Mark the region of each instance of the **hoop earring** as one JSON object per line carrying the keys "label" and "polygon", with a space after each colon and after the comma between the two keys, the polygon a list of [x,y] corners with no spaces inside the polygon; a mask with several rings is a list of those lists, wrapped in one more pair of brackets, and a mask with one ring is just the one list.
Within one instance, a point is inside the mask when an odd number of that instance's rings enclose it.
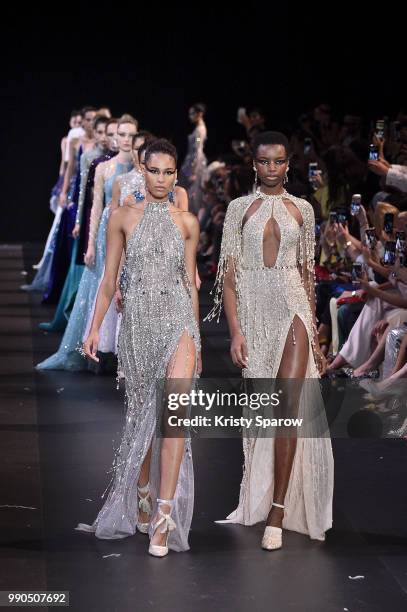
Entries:
{"label": "hoop earring", "polygon": [[288,177],[288,167],[284,177],[283,182],[284,185],[288,183],[289,178]]}

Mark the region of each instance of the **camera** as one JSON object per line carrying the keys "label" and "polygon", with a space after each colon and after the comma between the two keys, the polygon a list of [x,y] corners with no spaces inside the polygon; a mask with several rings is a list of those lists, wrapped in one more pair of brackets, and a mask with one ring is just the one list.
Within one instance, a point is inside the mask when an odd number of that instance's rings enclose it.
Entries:
{"label": "camera", "polygon": [[377,146],[373,144],[372,143],[369,147],[369,161],[377,161],[379,158],[379,150]]}
{"label": "camera", "polygon": [[344,226],[347,224],[347,217],[346,213],[342,212],[339,212],[338,215],[338,223]]}
{"label": "camera", "polygon": [[383,259],[383,265],[388,266],[392,266],[395,264],[396,258],[396,242],[394,241],[387,241],[385,244],[384,254]]}
{"label": "camera", "polygon": [[404,253],[405,249],[405,231],[397,231],[396,234],[396,250],[400,253]]}
{"label": "camera", "polygon": [[352,216],[353,216],[357,215],[360,211],[361,203],[361,195],[359,194],[353,194],[352,197],[351,205],[350,210]]}
{"label": "camera", "polygon": [[372,227],[370,228],[366,228],[365,235],[365,241],[367,246],[372,250],[375,248],[377,242],[375,229],[376,228]]}
{"label": "camera", "polygon": [[331,211],[329,214],[329,223],[331,224],[338,223],[338,213],[335,211]]}

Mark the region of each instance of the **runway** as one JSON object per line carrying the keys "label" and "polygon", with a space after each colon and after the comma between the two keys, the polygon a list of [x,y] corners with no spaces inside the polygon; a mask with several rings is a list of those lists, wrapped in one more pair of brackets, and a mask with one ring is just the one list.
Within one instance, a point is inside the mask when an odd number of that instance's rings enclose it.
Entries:
{"label": "runway", "polygon": [[[402,440],[333,439],[335,466],[334,512],[333,526],[323,544],[293,532],[284,531],[283,549],[272,553],[261,550],[260,543],[264,526],[215,525],[214,520],[224,518],[237,504],[243,459],[240,439],[193,439],[195,474],[195,510],[190,537],[191,550],[159,559],[147,555],[148,539],[141,533],[125,540],[105,541],[73,530],[78,522],[92,522],[101,506],[100,497],[108,482],[114,447],[121,432],[123,413],[122,397],[111,374],[36,372],[32,366],[56,350],[61,336],[38,330],[38,322],[52,319],[52,309],[40,305],[40,296],[22,293],[18,287],[32,278],[32,265],[40,254],[39,245],[0,245],[0,480],[1,554],[0,590],[35,590],[70,591],[70,609],[77,611],[119,612],[152,610],[165,611],[269,611],[358,612],[405,611],[407,607],[407,442]],[[202,325],[204,376],[226,376],[234,373],[229,357],[225,321]],[[208,312],[210,283],[205,282],[201,291],[201,316]]]}

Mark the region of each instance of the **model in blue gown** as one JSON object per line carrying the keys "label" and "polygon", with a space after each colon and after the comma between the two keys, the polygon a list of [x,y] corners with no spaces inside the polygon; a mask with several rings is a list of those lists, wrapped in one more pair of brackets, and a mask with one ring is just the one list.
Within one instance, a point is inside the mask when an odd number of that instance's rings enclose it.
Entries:
{"label": "model in blue gown", "polygon": [[[70,259],[69,267],[61,295],[52,321],[48,323],[40,323],[39,328],[48,331],[61,331],[65,329],[71,311],[74,303],[78,287],[84,270],[84,266],[77,263],[77,252],[79,244],[79,240],[74,238]],[[81,208],[81,202],[83,202],[88,172],[91,164],[93,160],[101,156],[103,149],[97,145],[81,155],[79,160],[80,174],[79,180],[80,188],[78,197],[76,199],[76,206],[73,207],[75,211],[75,222],[78,222],[78,208]]]}
{"label": "model in blue gown", "polygon": [[80,160],[83,150],[82,144],[79,148],[76,159],[76,170],[71,180],[67,198],[67,204],[61,214],[56,233],[55,240],[50,262],[49,281],[43,297],[43,303],[48,304],[53,304],[58,303],[61,295],[69,268],[74,241],[72,234],[75,224],[76,215],[80,183]]}
{"label": "model in blue gown", "polygon": [[[89,366],[88,361],[80,355],[77,349],[82,344],[82,340],[89,317],[93,308],[98,287],[103,274],[106,254],[106,232],[109,216],[109,207],[105,205],[97,233],[95,253],[95,264],[91,267],[85,267],[78,290],[70,318],[63,337],[57,352],[36,366],[38,370],[55,369],[62,369],[72,371],[86,370]],[[125,164],[117,163],[115,171],[104,183],[104,204],[109,204],[111,200],[113,183],[117,177],[132,168],[132,164]],[[133,185],[123,180],[120,192],[120,204],[129,193],[134,192]],[[138,185],[139,179],[133,184]]]}

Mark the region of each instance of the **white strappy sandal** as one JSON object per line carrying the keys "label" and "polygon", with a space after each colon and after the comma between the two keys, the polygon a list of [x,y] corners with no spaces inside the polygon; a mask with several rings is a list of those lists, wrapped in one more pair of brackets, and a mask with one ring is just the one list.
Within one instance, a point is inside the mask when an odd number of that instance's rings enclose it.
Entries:
{"label": "white strappy sandal", "polygon": [[[160,533],[162,534],[166,533],[165,545],[160,545],[150,544],[148,552],[152,555],[158,557],[163,557],[167,555],[169,551],[168,544],[168,538],[171,531],[175,530],[177,526],[175,522],[171,517],[170,514],[174,500],[169,500],[157,499],[158,505],[158,517],[153,526],[153,532],[151,538],[161,525]],[[168,505],[170,509],[169,513],[164,513],[160,507],[162,505]]]}
{"label": "white strappy sandal", "polygon": [[[144,487],[137,486],[137,490],[139,499],[138,505],[139,511],[140,511],[151,516],[152,512],[151,504],[149,499],[150,487],[148,482]],[[144,534],[148,534],[149,522],[142,523],[137,520],[136,526],[138,531]]]}
{"label": "white strappy sandal", "polygon": [[[268,550],[276,550],[282,548],[282,529],[278,527],[272,526],[266,526],[261,545],[263,549]],[[284,509],[285,507],[284,505],[273,502],[272,505]]]}

